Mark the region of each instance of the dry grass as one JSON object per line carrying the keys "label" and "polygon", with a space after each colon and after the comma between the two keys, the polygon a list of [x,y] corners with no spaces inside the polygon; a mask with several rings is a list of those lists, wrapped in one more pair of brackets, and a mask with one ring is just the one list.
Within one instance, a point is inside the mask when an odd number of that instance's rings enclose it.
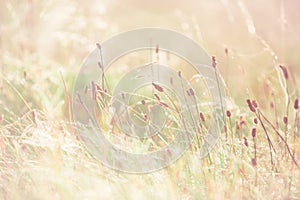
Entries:
{"label": "dry grass", "polygon": [[[24,2],[1,0],[0,19],[0,199],[300,199],[300,165],[299,100],[299,84],[300,62],[297,53],[300,49],[298,34],[300,30],[298,8],[300,3],[296,1],[281,2],[265,1],[194,1],[188,3],[155,1],[150,4],[135,0],[130,0],[119,3],[115,1],[103,1],[77,2],[69,0],[57,1],[28,1]],[[83,59],[96,44],[118,32],[141,26],[159,26],[176,30],[190,36],[205,47],[218,61],[217,67],[221,72],[226,82],[229,96],[226,126],[217,145],[207,158],[201,159],[197,158],[197,143],[179,160],[169,167],[151,174],[141,175],[133,175],[117,172],[105,167],[91,156],[79,140],[69,110],[69,101],[68,94]],[[199,113],[203,125],[210,120],[208,115]]]}

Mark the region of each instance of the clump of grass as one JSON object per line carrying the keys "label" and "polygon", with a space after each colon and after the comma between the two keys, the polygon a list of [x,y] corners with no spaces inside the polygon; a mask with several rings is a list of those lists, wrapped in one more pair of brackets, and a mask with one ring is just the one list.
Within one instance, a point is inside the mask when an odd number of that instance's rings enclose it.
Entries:
{"label": "clump of grass", "polygon": [[[228,18],[237,22],[235,36],[249,36],[237,29],[243,20],[236,21],[236,16],[244,17],[246,26],[252,30],[251,37],[259,40],[251,45],[251,50],[257,47],[259,56],[251,55],[250,59],[239,49],[248,50],[246,45],[237,40],[235,47],[222,49],[212,60],[212,68],[224,71],[229,93],[233,99],[232,108],[223,111],[225,124],[218,143],[208,156],[201,160],[198,156],[199,143],[193,143],[184,156],[172,165],[160,171],[145,175],[130,175],[109,169],[91,156],[77,137],[75,125],[69,117],[68,90],[84,57],[88,52],[87,44],[112,33],[116,27],[120,30],[129,28],[117,21],[121,19],[110,8],[105,16],[99,15],[99,2],[79,3],[66,0],[64,6],[57,1],[51,3],[41,2],[25,2],[3,1],[3,5],[0,9],[0,17],[3,23],[0,27],[1,60],[0,69],[0,199],[175,199],[299,199],[299,169],[296,164],[299,160],[299,101],[296,95],[298,76],[292,77],[300,71],[291,65],[278,65],[277,60],[284,60],[298,67],[298,61],[290,54],[276,55],[270,46],[278,46],[276,41],[269,45],[266,41],[253,30],[255,22],[264,25],[267,21],[263,19],[258,22],[252,19],[246,5],[242,2],[235,3],[222,1],[222,5],[228,10]],[[196,28],[199,41],[208,44],[207,49],[212,52],[219,52],[219,45],[210,44],[229,42],[231,33],[225,31],[219,32],[211,26],[212,22],[203,17],[208,13],[205,9],[193,16],[193,24],[189,24],[189,16],[184,16],[183,4],[177,8],[180,17],[170,21],[170,27],[177,26],[178,21],[189,25],[189,30]],[[86,89],[86,94],[91,91],[95,106],[101,109],[109,107],[108,100],[111,94],[108,82],[113,81],[104,72],[103,62],[101,58],[98,64],[102,83],[91,83]],[[168,106],[167,110],[173,109],[174,115],[179,112],[172,103],[173,99],[166,96],[167,91],[160,92],[153,86],[155,93],[151,98],[138,98],[137,105],[145,109],[151,101],[164,103]],[[202,142],[212,119],[210,115],[199,108],[199,118],[193,120],[199,125]],[[262,76],[269,76],[269,72],[272,80],[270,97],[265,93],[261,82],[254,77],[256,71]],[[264,98],[246,101],[248,109],[243,109],[246,89],[248,82],[254,82],[254,87],[248,93],[257,93]],[[291,24],[284,9],[287,2],[282,2],[280,13],[281,33],[289,28],[284,24],[286,19]],[[295,48],[292,39],[279,45],[285,52]],[[164,58],[158,44],[155,50],[157,62],[163,62]],[[104,16],[106,20],[113,19],[113,25],[108,21],[105,29],[98,28]],[[274,65],[279,77],[274,76],[273,71],[268,71],[264,66]],[[57,66],[61,66],[68,72],[67,76],[57,73]],[[198,94],[198,90],[188,90],[184,93],[189,97]],[[229,62],[236,75],[228,73]],[[111,2],[118,12],[122,12],[118,6]],[[147,121],[147,115],[141,115],[141,120]],[[129,150],[135,147],[125,141]],[[159,4],[169,9],[169,3]],[[97,47],[101,57],[101,47],[98,43]],[[29,43],[31,35],[36,42]],[[183,78],[183,74],[179,69],[178,76]],[[212,4],[215,9],[220,9],[217,4]],[[111,126],[117,124],[112,118]],[[276,7],[277,3],[266,2]],[[106,127],[110,124],[102,119]],[[217,14],[215,23],[220,21]],[[255,10],[255,3],[247,2],[252,5]],[[270,151],[273,157],[270,163]],[[47,23],[52,18],[54,23]],[[270,145],[271,141],[276,153]],[[73,10],[82,5],[81,9]],[[201,38],[204,33],[206,39]],[[175,123],[168,120],[168,124]],[[115,133],[119,132],[115,126]]]}

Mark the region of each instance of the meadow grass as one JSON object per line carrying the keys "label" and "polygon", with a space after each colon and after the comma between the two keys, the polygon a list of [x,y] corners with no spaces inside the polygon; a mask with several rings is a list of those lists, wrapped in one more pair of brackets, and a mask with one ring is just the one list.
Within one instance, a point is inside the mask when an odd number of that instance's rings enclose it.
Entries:
{"label": "meadow grass", "polygon": [[[147,11],[135,14],[154,21],[141,20],[135,17],[136,23],[131,24],[121,16],[114,14],[122,11],[132,17],[132,10],[139,10],[143,8],[137,1],[129,1],[125,3],[134,6],[124,8],[119,3],[112,1],[81,3],[68,0],[58,1],[36,1],[20,2],[3,0],[0,11],[0,65],[0,199],[300,199],[300,184],[299,85],[299,58],[295,54],[299,49],[297,39],[291,30],[300,31],[299,25],[278,29],[275,22],[269,25],[276,37],[267,34],[263,37],[256,32],[259,28],[263,32],[270,21],[269,17],[277,13],[267,9],[265,19],[254,21],[260,10],[254,6],[260,1],[246,4],[241,1],[237,4],[224,1],[198,2],[196,11],[189,6],[178,3],[181,8],[174,7],[168,2],[159,4],[160,9],[153,14],[153,4]],[[206,158],[198,159],[199,141],[195,140],[188,151],[177,161],[168,167],[156,172],[141,175],[118,172],[105,167],[90,154],[78,137],[70,110],[72,86],[83,59],[94,48],[96,43],[124,29],[129,29],[136,26],[160,26],[175,29],[190,36],[206,47],[208,51],[215,55],[218,62],[217,68],[224,77],[227,87],[228,98],[224,128],[216,146]],[[266,1],[272,9],[283,9],[278,27],[284,26],[286,20],[291,24],[295,23],[292,10],[290,14],[283,11],[292,6]],[[159,85],[154,85],[157,95],[150,100],[167,102],[168,106],[176,108],[176,104],[168,95],[164,95]],[[204,131],[211,121],[209,113],[199,112],[199,120]],[[108,74],[106,78],[115,84],[117,78]],[[160,19],[157,15],[170,19],[168,24]],[[221,11],[213,17],[208,11]],[[277,40],[279,34],[286,39]],[[129,57],[126,64],[133,62]],[[190,96],[196,91],[189,91]],[[231,28],[237,31],[232,34]],[[189,11],[197,14],[189,15]],[[169,13],[169,8],[175,11]]]}

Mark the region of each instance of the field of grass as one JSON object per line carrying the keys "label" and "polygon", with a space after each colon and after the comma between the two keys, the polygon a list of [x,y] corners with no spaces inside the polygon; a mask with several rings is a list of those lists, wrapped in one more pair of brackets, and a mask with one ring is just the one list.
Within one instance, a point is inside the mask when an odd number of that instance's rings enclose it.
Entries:
{"label": "field of grass", "polygon": [[[300,113],[299,109],[300,67],[300,44],[299,1],[295,0],[258,1],[233,0],[142,1],[134,0],[114,1],[102,0],[83,1],[67,0],[41,1],[33,0],[20,1],[14,0],[0,0],[0,199],[300,199]],[[141,27],[157,27],[175,30],[191,38],[202,46],[209,54],[217,58],[217,67],[226,83],[227,103],[225,125],[217,144],[207,157],[200,159],[197,153],[198,147],[195,141],[186,153],[174,163],[166,168],[152,173],[142,174],[129,174],[116,171],[106,167],[89,153],[79,138],[72,118],[71,97],[73,85],[85,57],[100,43],[118,33]],[[136,58],[149,56],[142,53],[116,61],[113,66],[136,66],[141,60]],[[107,76],[112,85],[119,79],[120,74],[112,72]],[[209,123],[210,116],[206,114],[200,123]],[[125,148],[134,149],[133,145]]]}

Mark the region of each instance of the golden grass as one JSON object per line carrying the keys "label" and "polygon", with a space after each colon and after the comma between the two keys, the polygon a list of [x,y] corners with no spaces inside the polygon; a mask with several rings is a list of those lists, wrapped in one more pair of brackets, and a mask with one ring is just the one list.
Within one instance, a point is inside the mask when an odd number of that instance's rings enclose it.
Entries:
{"label": "golden grass", "polygon": [[[0,199],[300,199],[300,171],[295,162],[300,163],[299,108],[298,104],[300,63],[298,53],[300,48],[298,35],[300,28],[297,1],[282,2],[264,1],[192,1],[185,3],[178,1],[154,1],[150,3],[135,0],[117,1],[94,1],[86,2],[66,0],[58,1],[14,1],[2,0],[0,11]],[[96,44],[119,32],[142,26],[157,26],[174,29],[191,37],[205,47],[211,55],[216,55],[218,62],[217,68],[221,71],[227,85],[229,99],[226,126],[217,145],[207,158],[201,159],[197,157],[196,142],[186,154],[172,165],[160,171],[143,175],[135,175],[118,172],[105,167],[88,153],[78,138],[69,108],[71,87],[84,58]],[[257,106],[252,100],[247,104],[246,99],[256,99]],[[203,123],[208,118],[201,113]]]}

